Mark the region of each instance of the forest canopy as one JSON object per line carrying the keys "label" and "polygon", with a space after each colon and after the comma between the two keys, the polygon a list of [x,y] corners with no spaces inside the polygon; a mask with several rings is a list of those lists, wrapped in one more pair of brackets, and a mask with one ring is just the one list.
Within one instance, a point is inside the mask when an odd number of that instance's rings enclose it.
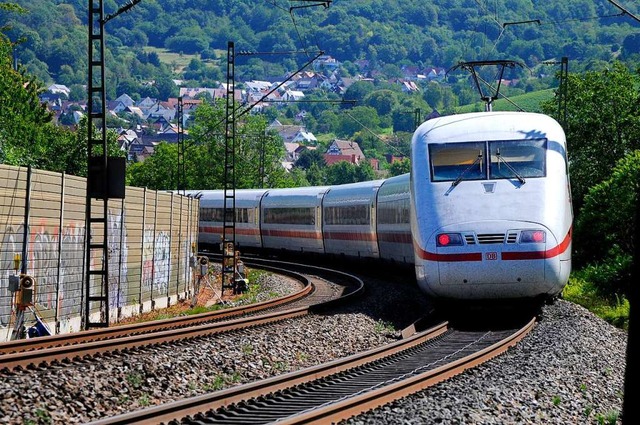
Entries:
{"label": "forest canopy", "polygon": [[[129,11],[108,22],[106,28],[109,77],[118,82],[134,79],[151,79],[169,75],[177,70],[149,59],[149,48],[165,49],[178,54],[195,54],[211,63],[225,50],[228,41],[234,41],[238,50],[258,52],[307,51],[300,58],[266,55],[255,58],[238,58],[239,73],[249,78],[263,79],[268,73],[293,71],[314,51],[320,50],[346,64],[366,59],[372,68],[383,69],[385,65],[403,66],[410,65],[450,68],[462,60],[512,59],[520,61],[532,69],[544,61],[568,57],[574,70],[587,69],[595,63],[615,59],[632,62],[640,57],[639,24],[606,0],[569,0],[562,2],[551,0],[501,0],[494,2],[471,0],[410,0],[332,1],[329,8],[313,7],[289,10],[289,1],[211,0],[143,0]],[[29,12],[22,14],[0,9],[0,20],[6,27],[5,33],[16,46],[17,59],[42,81],[84,85],[86,78],[87,0],[14,0]],[[113,13],[126,1],[104,0],[105,14]],[[639,13],[640,4],[626,5],[634,13]],[[194,75],[199,79],[207,79],[206,75]]]}

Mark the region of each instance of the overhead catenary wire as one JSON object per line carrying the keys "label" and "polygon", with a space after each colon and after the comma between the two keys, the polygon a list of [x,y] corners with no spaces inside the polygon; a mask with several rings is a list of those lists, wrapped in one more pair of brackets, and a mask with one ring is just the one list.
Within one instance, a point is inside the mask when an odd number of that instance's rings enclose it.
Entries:
{"label": "overhead catenary wire", "polygon": [[585,22],[595,20],[621,17],[628,16],[640,23],[640,18],[624,7],[616,0],[605,0],[608,2],[621,12],[608,14],[591,16],[582,18],[572,18],[557,20],[544,20],[539,18],[529,19],[525,19],[518,21],[501,22],[498,18],[497,13],[497,7],[494,15],[488,9],[485,4],[479,0],[475,0],[476,3],[481,10],[483,12],[500,27],[500,32],[494,43],[494,49],[496,48],[499,41],[506,30],[511,26],[523,25],[535,23],[539,26],[557,26],[571,22]]}
{"label": "overhead catenary wire", "polygon": [[[498,91],[497,94],[497,98],[502,98],[513,106],[517,108],[519,112],[524,112],[525,110],[510,99],[510,98]],[[481,76],[477,75],[477,78],[482,82],[490,89],[494,91],[497,89],[493,86],[488,82],[481,77]]]}
{"label": "overhead catenary wire", "polygon": [[[290,0],[289,14],[300,43],[301,43],[301,48],[306,51],[306,43],[302,36],[295,18],[294,11],[300,9],[313,7],[322,6],[326,9],[331,4],[332,0],[327,1],[307,0]],[[322,50],[319,46],[316,38],[316,46],[318,50]],[[297,3],[307,3],[309,4],[295,5]],[[311,57],[310,56],[307,52],[307,57]]]}

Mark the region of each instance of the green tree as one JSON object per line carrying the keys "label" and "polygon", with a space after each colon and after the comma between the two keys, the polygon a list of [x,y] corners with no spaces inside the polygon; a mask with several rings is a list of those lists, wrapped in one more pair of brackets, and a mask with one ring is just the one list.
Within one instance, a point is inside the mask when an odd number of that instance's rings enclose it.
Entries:
{"label": "green tree", "polygon": [[344,112],[340,117],[340,126],[338,130],[338,135],[342,137],[350,137],[360,130],[372,131],[375,132],[379,129],[380,119],[375,109],[368,106],[358,106],[350,110]]}
{"label": "green tree", "polygon": [[637,242],[630,235],[635,235],[635,215],[638,208],[638,182],[640,182],[640,150],[635,150],[620,160],[606,180],[590,188],[585,198],[582,210],[576,221],[575,242],[575,255],[578,265],[589,265],[590,280],[602,294],[609,296],[622,293],[629,295],[631,280],[631,269],[634,247]]}
{"label": "green tree", "polygon": [[332,185],[336,185],[352,183],[364,181],[369,181],[375,179],[375,172],[369,163],[361,163],[359,166],[346,161],[340,161],[327,167],[325,171],[326,179],[325,184]]}
{"label": "green tree", "polygon": [[40,103],[38,95],[43,89],[40,83],[34,78],[21,71],[15,71],[12,67],[11,55],[13,47],[4,35],[0,32],[0,161],[15,165],[30,165],[41,168],[43,162],[47,159],[45,155],[52,141],[60,132],[52,123],[52,114]]}
{"label": "green tree", "polygon": [[317,165],[319,167],[325,167],[326,165],[322,152],[317,149],[309,150],[311,149],[306,149],[301,152],[298,158],[295,163],[295,166],[303,169],[307,170],[313,166],[313,165]]}
{"label": "green tree", "polygon": [[328,169],[325,167],[321,167],[317,164],[313,163],[306,171],[306,179],[310,185],[315,186],[319,186],[326,185],[327,183],[326,170]]}
{"label": "green tree", "polygon": [[[235,166],[236,188],[275,187],[291,186],[302,180],[299,175],[294,176],[288,175],[280,163],[284,155],[284,148],[281,138],[266,134],[267,121],[262,117],[247,114],[241,117],[236,127],[235,150]],[[223,187],[225,156],[224,118],[225,114],[224,105],[205,102],[198,107],[195,113],[194,124],[190,127],[188,140],[186,141],[185,168],[186,189],[218,189]],[[157,189],[177,189],[177,149],[175,145],[160,145],[154,155],[143,162],[130,167],[128,178],[130,184]]]}
{"label": "green tree", "polygon": [[411,160],[408,158],[402,158],[404,159],[393,161],[389,166],[389,172],[391,177],[401,175],[410,172],[411,166]]}
{"label": "green tree", "polygon": [[[640,96],[637,89],[640,80],[638,74],[633,74],[622,64],[616,61],[611,68],[600,72],[591,71],[580,74],[570,74],[568,79],[567,112],[567,120],[563,124],[567,139],[574,207],[579,215],[585,196],[590,187],[601,182],[610,176],[611,172],[617,161],[635,149],[640,148]],[[543,111],[562,122],[558,114],[558,106],[559,96],[555,99],[542,105]]]}
{"label": "green tree", "polygon": [[331,185],[337,185],[357,182],[356,171],[357,167],[356,165],[346,161],[340,161],[327,167],[325,172],[326,174],[326,184]]}
{"label": "green tree", "polygon": [[362,105],[365,97],[375,90],[374,84],[369,81],[356,81],[347,88],[343,97],[343,101],[356,102],[354,103],[346,103],[342,104],[342,108],[349,108],[354,106],[352,105]]}
{"label": "green tree", "polygon": [[390,90],[377,90],[367,95],[364,100],[364,104],[371,107],[375,108],[379,116],[388,115],[390,114],[392,110],[396,108],[398,104],[398,99],[396,93]]}
{"label": "green tree", "polygon": [[127,172],[127,183],[134,186],[143,187],[160,190],[173,190],[177,189],[177,163],[178,155],[177,144],[160,143],[155,149],[153,154],[143,162],[134,163],[129,165]]}
{"label": "green tree", "polygon": [[157,79],[155,83],[155,86],[158,92],[158,98],[162,100],[166,100],[172,97],[177,97],[179,92],[178,88],[170,77],[164,76]]}

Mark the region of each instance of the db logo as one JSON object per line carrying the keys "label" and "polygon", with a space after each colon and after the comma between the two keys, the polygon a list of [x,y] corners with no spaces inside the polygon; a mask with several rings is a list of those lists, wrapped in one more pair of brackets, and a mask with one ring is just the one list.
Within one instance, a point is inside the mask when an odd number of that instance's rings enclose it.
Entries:
{"label": "db logo", "polygon": [[486,252],[485,255],[485,259],[488,260],[497,260],[498,258],[497,252]]}

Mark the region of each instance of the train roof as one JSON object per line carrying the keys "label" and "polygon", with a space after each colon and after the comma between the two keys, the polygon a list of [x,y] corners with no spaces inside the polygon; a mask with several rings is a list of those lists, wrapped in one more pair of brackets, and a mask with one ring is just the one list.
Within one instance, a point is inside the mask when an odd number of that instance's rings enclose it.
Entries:
{"label": "train roof", "polygon": [[326,205],[333,203],[352,202],[363,202],[367,203],[374,199],[378,189],[385,181],[381,179],[379,180],[367,181],[340,185],[332,186],[325,196],[324,203]]}
{"label": "train roof", "polygon": [[264,207],[278,206],[299,207],[315,206],[319,205],[325,193],[331,187],[327,186],[314,186],[310,187],[303,187],[280,189],[269,189],[263,198],[262,204]]}
{"label": "train roof", "polygon": [[385,180],[383,184],[378,191],[378,199],[385,199],[390,200],[394,199],[399,198],[399,199],[408,197],[410,193],[410,188],[409,184],[410,178],[410,174],[406,173],[401,175],[392,177]]}
{"label": "train roof", "polygon": [[[269,189],[237,189],[235,192],[235,201],[237,207],[249,207],[255,204],[257,205],[264,194]],[[203,207],[220,207],[224,201],[224,190],[204,190],[206,191],[201,191],[200,204]]]}
{"label": "train roof", "polygon": [[431,119],[420,125],[414,134],[413,143],[445,143],[459,141],[474,141],[546,138],[560,142],[564,144],[565,137],[561,125],[551,117],[540,113],[501,111],[499,112],[481,112],[443,116]]}

